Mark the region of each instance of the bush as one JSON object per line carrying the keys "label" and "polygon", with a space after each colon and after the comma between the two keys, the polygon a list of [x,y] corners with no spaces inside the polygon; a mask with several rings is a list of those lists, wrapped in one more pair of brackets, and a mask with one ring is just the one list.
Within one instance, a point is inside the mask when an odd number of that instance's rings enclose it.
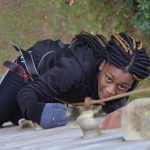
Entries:
{"label": "bush", "polygon": [[148,0],[127,0],[125,3],[125,8],[129,10],[131,11],[129,12],[132,12],[131,22],[137,27],[143,30],[148,31],[150,32],[150,1]]}

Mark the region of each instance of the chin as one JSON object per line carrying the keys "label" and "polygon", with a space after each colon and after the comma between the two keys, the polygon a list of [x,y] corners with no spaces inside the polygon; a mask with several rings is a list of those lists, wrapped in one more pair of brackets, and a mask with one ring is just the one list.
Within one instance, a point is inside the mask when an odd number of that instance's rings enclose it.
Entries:
{"label": "chin", "polygon": [[98,91],[100,92],[98,94],[100,99],[108,98],[109,96],[104,94],[102,91]]}

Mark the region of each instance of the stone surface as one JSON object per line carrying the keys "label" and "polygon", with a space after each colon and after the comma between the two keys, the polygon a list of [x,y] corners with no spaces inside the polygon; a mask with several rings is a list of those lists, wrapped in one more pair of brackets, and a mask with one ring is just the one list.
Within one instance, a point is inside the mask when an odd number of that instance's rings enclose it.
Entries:
{"label": "stone surface", "polygon": [[150,98],[141,98],[133,101],[126,106],[122,114],[121,121],[121,125],[123,132],[123,136],[125,140],[150,140]]}

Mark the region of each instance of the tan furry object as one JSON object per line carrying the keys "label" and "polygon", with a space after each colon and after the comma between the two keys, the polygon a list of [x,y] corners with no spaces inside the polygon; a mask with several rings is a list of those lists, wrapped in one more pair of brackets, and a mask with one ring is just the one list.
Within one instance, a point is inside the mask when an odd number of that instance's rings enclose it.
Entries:
{"label": "tan furry object", "polygon": [[94,112],[91,110],[87,110],[89,111],[83,111],[81,115],[77,118],[77,122],[79,125],[83,133],[83,137],[86,138],[93,138],[99,136],[101,133],[99,126],[96,120],[95,118],[94,120]]}
{"label": "tan furry object", "polygon": [[121,121],[121,126],[123,133],[123,138],[126,140],[150,140],[150,98],[142,98],[134,100],[126,106],[122,114]]}
{"label": "tan furry object", "polygon": [[33,128],[37,130],[42,129],[38,124],[33,122],[29,120],[24,119],[23,117],[22,119],[20,119],[18,123],[20,128],[24,129],[29,128]]}

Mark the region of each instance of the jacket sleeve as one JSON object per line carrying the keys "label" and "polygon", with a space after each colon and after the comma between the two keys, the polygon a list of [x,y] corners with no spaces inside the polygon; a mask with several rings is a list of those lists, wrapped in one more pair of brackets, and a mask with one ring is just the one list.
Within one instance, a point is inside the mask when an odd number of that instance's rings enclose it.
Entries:
{"label": "jacket sleeve", "polygon": [[104,107],[103,105],[103,111],[106,113],[110,113],[122,107],[126,104],[128,98],[126,97],[124,98],[123,98],[111,101],[107,102],[106,103]]}
{"label": "jacket sleeve", "polygon": [[[77,63],[73,58],[62,58],[61,62],[60,62],[55,66],[51,69],[46,72],[42,75],[41,74],[40,78],[32,82],[28,85],[21,89],[18,94],[18,102],[21,110],[23,114],[26,119],[31,120],[40,124],[42,113],[47,103],[51,103],[51,100],[55,97],[63,94],[68,91],[74,86],[80,83],[82,79],[82,75],[80,67]],[[48,101],[45,101],[44,98],[49,98]]]}

